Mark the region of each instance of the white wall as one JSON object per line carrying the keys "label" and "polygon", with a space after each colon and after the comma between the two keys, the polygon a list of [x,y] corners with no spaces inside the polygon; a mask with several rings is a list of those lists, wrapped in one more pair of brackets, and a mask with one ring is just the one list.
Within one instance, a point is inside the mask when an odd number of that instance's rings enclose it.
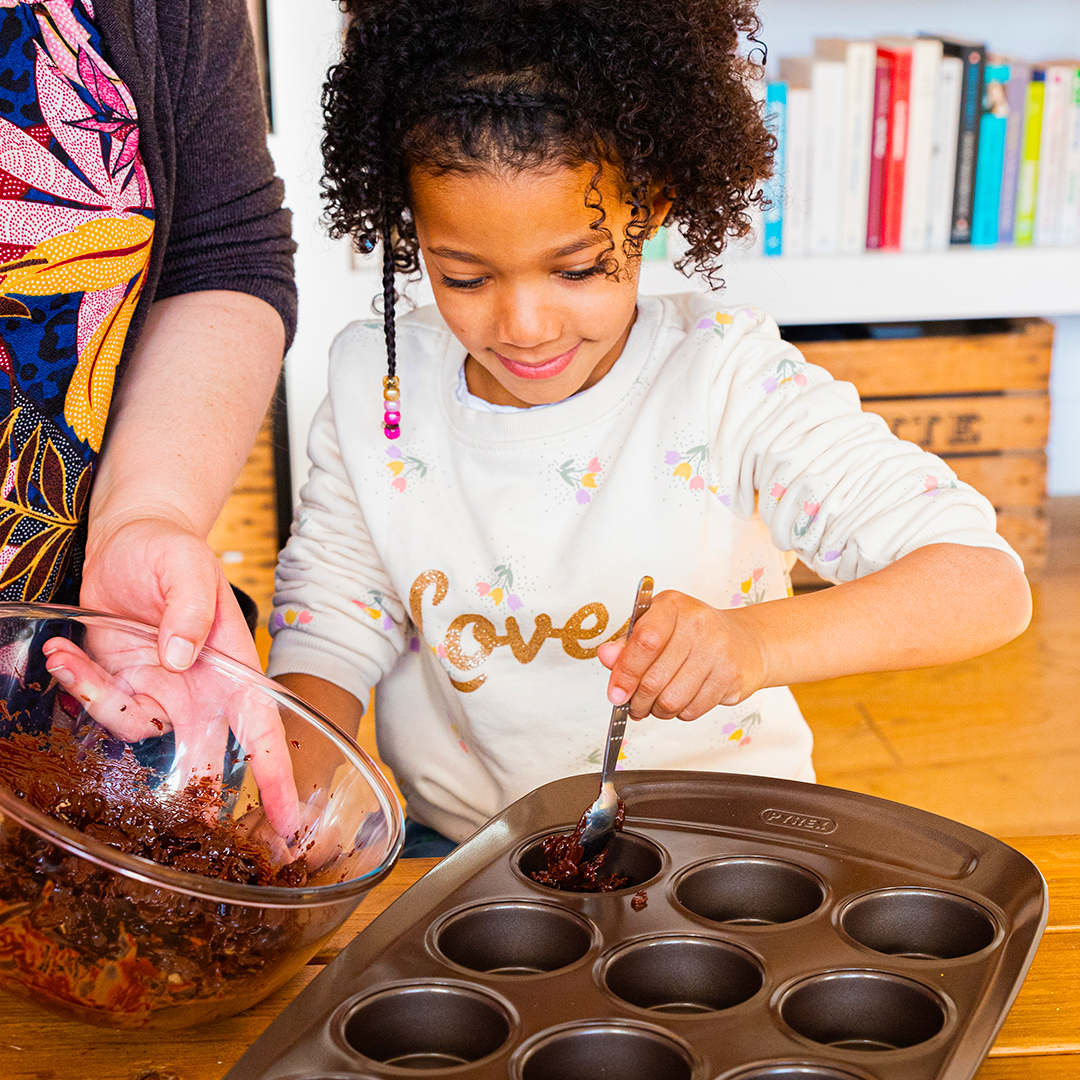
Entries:
{"label": "white wall", "polygon": [[[327,352],[334,335],[347,321],[370,313],[372,298],[381,290],[376,269],[368,259],[367,268],[356,271],[347,241],[330,241],[320,223],[320,89],[326,69],[336,55],[341,31],[341,14],[332,0],[267,0],[275,130],[269,141],[278,171],[286,183],[286,200],[294,215],[300,307],[297,335],[285,366],[292,444],[294,497],[307,472],[305,440],[310,421],[326,391]],[[771,65],[781,56],[810,52],[814,36],[944,31],[986,40],[991,48],[1034,59],[1055,55],[1080,55],[1080,0],[1038,0],[1023,6],[1011,0],[889,0],[888,4],[863,0],[762,0],[760,6]],[[1053,416],[1049,449],[1049,487],[1052,494],[1080,494],[1080,317],[1059,319],[1051,389]],[[410,291],[421,302],[429,294],[424,286]]]}

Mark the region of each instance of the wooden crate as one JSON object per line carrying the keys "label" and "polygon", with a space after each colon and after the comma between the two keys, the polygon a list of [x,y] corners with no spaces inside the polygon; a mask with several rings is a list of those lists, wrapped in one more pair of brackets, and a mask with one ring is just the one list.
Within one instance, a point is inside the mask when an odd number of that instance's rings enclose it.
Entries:
{"label": "wooden crate", "polygon": [[[961,479],[971,484],[993,503],[998,514],[998,529],[1023,559],[1029,577],[1037,579],[1045,566],[1047,533],[1045,448],[1049,425],[1049,377],[1054,325],[1041,318],[1002,320],[995,332],[893,339],[798,341],[798,346],[808,360],[828,369],[836,378],[852,382],[859,391],[865,409],[885,417],[894,433],[942,456]],[[797,588],[817,587],[822,581],[800,563],[792,579]]]}

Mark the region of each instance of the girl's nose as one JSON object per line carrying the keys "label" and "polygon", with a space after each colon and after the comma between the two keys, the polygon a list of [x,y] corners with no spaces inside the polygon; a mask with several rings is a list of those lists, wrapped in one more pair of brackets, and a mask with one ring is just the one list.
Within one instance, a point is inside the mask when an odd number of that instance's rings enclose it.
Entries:
{"label": "girl's nose", "polygon": [[561,323],[555,306],[548,302],[541,290],[519,288],[506,291],[497,302],[495,331],[501,343],[523,349],[533,348],[558,339],[561,334]]}

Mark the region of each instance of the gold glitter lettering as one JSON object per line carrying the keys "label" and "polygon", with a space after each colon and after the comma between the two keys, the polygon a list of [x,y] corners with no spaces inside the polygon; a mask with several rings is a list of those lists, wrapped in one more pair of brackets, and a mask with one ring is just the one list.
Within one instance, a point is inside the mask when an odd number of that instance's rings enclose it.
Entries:
{"label": "gold glitter lettering", "polygon": [[[560,633],[563,649],[571,657],[581,659],[595,659],[598,649],[582,647],[578,642],[583,639],[589,640],[597,637],[603,633],[608,623],[608,614],[604,605],[594,602],[584,606],[572,615]],[[589,617],[596,620],[593,626],[587,628],[583,624]]]}
{"label": "gold glitter lettering", "polygon": [[[454,619],[448,628],[444,641],[447,657],[456,669],[463,671],[471,670],[486,660],[495,645],[503,643],[497,639],[494,626],[484,616],[477,614],[463,614]],[[463,650],[461,642],[461,632],[469,625],[473,625],[473,637],[478,646],[478,650],[470,654]]]}

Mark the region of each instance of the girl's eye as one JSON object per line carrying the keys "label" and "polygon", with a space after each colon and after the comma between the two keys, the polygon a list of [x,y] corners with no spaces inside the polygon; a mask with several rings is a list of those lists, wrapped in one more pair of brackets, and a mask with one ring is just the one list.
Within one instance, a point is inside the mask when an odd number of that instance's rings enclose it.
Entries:
{"label": "girl's eye", "polygon": [[482,277],[471,279],[454,279],[442,274],[441,277],[441,282],[446,288],[466,290],[474,289],[483,284],[484,278]]}
{"label": "girl's eye", "polygon": [[602,273],[601,267],[594,265],[585,269],[562,271],[559,276],[565,280],[574,281],[580,281],[588,279]]}

